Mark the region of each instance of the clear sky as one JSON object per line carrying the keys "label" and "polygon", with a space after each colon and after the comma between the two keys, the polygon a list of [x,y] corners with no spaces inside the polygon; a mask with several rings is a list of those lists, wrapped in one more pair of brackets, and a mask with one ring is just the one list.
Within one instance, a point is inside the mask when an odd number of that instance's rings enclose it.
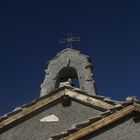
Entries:
{"label": "clear sky", "polygon": [[66,37],[67,33],[72,32],[73,35],[80,36],[81,40],[80,42],[74,44],[73,48],[81,51],[81,52],[90,56],[94,67],[94,75],[98,91],[101,95],[108,96],[114,99],[123,100],[128,96],[134,95],[140,97],[140,29],[140,0],[63,0],[59,0],[29,1],[13,1],[8,1],[0,2],[0,115],[1,115],[12,110],[16,107],[29,102],[40,95],[40,86],[43,81],[45,74],[45,70],[47,67],[47,61],[54,57],[59,52],[66,48],[66,45],[59,45],[59,39]]}

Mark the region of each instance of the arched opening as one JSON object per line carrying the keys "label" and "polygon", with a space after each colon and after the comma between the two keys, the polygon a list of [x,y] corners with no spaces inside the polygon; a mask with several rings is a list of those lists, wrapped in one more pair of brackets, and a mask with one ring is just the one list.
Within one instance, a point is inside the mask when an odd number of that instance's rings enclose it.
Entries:
{"label": "arched opening", "polygon": [[80,87],[79,84],[78,75],[75,69],[76,68],[70,67],[66,67],[62,69],[61,69],[58,74],[56,84],[56,88],[58,88],[61,82],[65,82],[68,81],[69,77],[72,81],[72,85],[74,85],[74,86],[79,88]]}

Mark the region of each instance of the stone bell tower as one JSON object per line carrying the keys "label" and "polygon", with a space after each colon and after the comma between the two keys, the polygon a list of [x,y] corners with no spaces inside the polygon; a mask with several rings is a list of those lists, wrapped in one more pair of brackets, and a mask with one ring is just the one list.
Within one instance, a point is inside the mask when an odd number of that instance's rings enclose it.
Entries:
{"label": "stone bell tower", "polygon": [[65,82],[69,80],[67,79],[77,80],[79,83],[79,87],[80,89],[85,91],[89,94],[92,95],[96,95],[96,89],[93,73],[92,71],[93,69],[89,56],[81,54],[80,52],[70,48],[66,48],[61,52],[56,55],[53,59],[49,61],[47,70],[46,71],[45,78],[43,83],[41,86],[41,92],[40,96],[43,96],[54,90],[59,87],[61,82]]}

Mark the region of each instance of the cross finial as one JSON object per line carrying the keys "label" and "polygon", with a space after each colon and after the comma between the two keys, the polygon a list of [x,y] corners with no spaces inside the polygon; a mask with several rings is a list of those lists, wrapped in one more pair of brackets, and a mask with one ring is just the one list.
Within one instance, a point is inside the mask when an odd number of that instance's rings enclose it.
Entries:
{"label": "cross finial", "polygon": [[73,37],[72,33],[68,33],[68,37],[65,39],[60,39],[59,42],[60,43],[62,44],[67,43],[67,47],[73,48],[72,47],[73,44],[71,43],[78,41],[76,42],[80,41],[80,37],[79,36],[77,37]]}

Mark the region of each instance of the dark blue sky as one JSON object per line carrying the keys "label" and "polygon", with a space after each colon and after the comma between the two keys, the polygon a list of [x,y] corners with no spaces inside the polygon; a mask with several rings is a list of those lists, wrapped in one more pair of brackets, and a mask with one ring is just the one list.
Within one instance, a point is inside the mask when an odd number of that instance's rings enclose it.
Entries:
{"label": "dark blue sky", "polygon": [[123,100],[128,96],[136,95],[136,96],[140,97],[140,87],[139,83],[140,79],[140,4],[139,0],[88,0],[84,1],[80,0],[46,0],[42,1],[5,1],[5,3],[0,3],[0,115],[10,111],[16,107],[28,102],[39,96],[40,89],[40,85],[43,81],[45,73],[44,71],[47,67],[47,61],[55,56],[59,52],[66,48],[66,45],[59,45],[59,39],[66,37],[67,32],[71,32],[75,35],[79,35],[81,39],[80,43],[76,43],[73,48],[81,51],[81,52],[90,56],[94,66],[94,74],[98,90],[101,95],[109,96],[114,99]]}

